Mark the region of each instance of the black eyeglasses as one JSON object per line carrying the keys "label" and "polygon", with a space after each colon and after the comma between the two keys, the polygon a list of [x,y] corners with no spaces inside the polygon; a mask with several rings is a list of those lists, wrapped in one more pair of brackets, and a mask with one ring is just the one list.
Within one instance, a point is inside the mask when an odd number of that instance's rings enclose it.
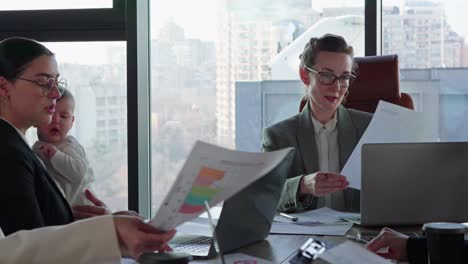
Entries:
{"label": "black eyeglasses", "polygon": [[54,87],[57,86],[58,91],[59,89],[60,94],[63,94],[63,91],[66,89],[67,85],[67,80],[63,79],[58,80],[54,78],[50,78],[45,80],[41,80],[35,81],[37,80],[31,80],[23,78],[17,78],[17,79],[30,82],[42,87],[44,96],[45,95],[46,97]]}
{"label": "black eyeglasses", "polygon": [[356,76],[352,74],[345,74],[340,76],[336,76],[336,75],[330,72],[320,72],[306,66],[305,68],[311,72],[317,73],[319,82],[324,85],[329,85],[333,84],[337,79],[341,89],[347,89],[352,83],[355,80]]}

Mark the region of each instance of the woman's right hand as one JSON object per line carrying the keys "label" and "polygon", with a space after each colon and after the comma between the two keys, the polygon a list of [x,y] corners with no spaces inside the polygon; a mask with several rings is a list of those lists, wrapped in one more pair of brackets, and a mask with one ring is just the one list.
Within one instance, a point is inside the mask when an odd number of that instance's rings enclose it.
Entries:
{"label": "woman's right hand", "polygon": [[311,194],[318,197],[327,195],[335,192],[347,188],[349,184],[345,176],[332,173],[319,172],[307,175],[302,177],[300,184],[300,194]]}
{"label": "woman's right hand", "polygon": [[116,232],[122,256],[130,257],[136,259],[145,252],[160,251],[171,251],[171,248],[167,244],[170,239],[176,234],[176,230],[172,230],[167,232],[162,232],[150,225],[143,222],[143,220],[137,217],[127,216],[119,216],[121,215],[113,217]]}
{"label": "woman's right hand", "polygon": [[[408,236],[405,235],[389,228],[384,227],[378,236],[376,237],[366,246],[368,250],[372,251],[381,256],[386,258],[400,260],[406,259],[407,255],[406,248],[407,244]],[[380,249],[387,249],[385,253],[379,253]]]}

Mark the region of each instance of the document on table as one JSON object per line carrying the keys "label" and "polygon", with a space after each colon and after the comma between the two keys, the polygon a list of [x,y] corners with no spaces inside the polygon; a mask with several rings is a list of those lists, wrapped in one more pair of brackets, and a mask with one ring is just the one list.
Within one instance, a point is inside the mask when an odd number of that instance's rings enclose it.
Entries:
{"label": "document on table", "polygon": [[347,241],[337,246],[325,251],[323,254],[319,255],[319,258],[324,260],[329,263],[338,264],[360,264],[364,263],[383,264],[388,264],[393,263],[389,260],[387,260],[369,251],[363,247],[352,242]]}
{"label": "document on table", "polygon": [[233,253],[235,254],[231,254],[225,255],[225,260],[226,264],[271,264],[274,263],[266,260],[251,256],[240,253]]}
{"label": "document on table", "polygon": [[402,107],[384,101],[380,101],[378,105],[375,113],[367,129],[364,133],[341,172],[342,175],[346,176],[350,187],[361,190],[361,149],[363,144],[368,143],[395,143],[418,142],[434,142],[438,140],[438,130],[437,123],[431,121],[432,117],[423,112],[418,112]]}
{"label": "document on table", "polygon": [[270,234],[292,234],[315,235],[342,236],[344,235],[352,228],[353,224],[349,222],[331,223],[302,222],[298,222],[293,224],[291,223],[277,222],[273,222],[270,232]]}
{"label": "document on table", "polygon": [[[293,216],[298,218],[298,222],[305,222],[328,223],[332,223],[343,222],[345,218],[354,218],[359,216],[359,213],[355,213],[341,212],[331,209],[327,207],[323,207],[317,209],[300,213],[290,214],[289,215]],[[278,222],[293,223],[292,221],[281,216],[275,216],[274,221]]]}
{"label": "document on table", "polygon": [[276,167],[292,152],[293,148],[287,148],[277,151],[256,153],[235,151],[199,141],[197,141],[191,151],[186,161],[178,175],[170,187],[155,215],[150,221],[152,225],[161,230],[170,230],[182,223],[191,220],[205,211],[204,201],[207,201],[211,207],[229,198],[269,172]]}

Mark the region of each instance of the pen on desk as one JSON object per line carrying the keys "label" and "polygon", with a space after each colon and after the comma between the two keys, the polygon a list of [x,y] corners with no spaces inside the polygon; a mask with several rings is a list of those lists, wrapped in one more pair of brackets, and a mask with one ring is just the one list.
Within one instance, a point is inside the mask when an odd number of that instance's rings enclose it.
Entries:
{"label": "pen on desk", "polygon": [[369,241],[366,240],[361,238],[350,235],[346,235],[347,238],[351,240],[365,244],[367,244]]}
{"label": "pen on desk", "polygon": [[279,215],[288,219],[294,222],[298,222],[299,221],[298,217],[293,216],[285,213],[280,213]]}

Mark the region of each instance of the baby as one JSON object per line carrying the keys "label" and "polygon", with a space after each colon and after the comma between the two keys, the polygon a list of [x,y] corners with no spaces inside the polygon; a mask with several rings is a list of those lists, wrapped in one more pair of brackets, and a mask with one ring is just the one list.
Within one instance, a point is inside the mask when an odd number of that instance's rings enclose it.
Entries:
{"label": "baby", "polygon": [[33,151],[40,157],[50,174],[61,187],[66,198],[70,205],[88,205],[92,204],[85,196],[84,190],[90,189],[90,184],[94,179],[93,172],[86,158],[84,149],[76,139],[68,134],[73,125],[75,119],[74,114],[75,101],[73,95],[66,89],[57,101],[51,124],[45,124],[37,126],[38,140],[33,146]]}

